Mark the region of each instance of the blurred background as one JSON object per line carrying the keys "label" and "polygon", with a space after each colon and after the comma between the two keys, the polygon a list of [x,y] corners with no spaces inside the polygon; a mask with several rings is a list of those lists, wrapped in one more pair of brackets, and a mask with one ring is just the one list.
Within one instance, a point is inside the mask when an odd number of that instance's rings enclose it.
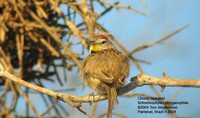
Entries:
{"label": "blurred background", "polygon": [[[32,1],[28,1],[38,7],[35,8],[29,7],[40,19],[39,21],[30,11],[30,18],[24,14],[24,22],[35,21],[38,29],[30,29],[33,35],[38,33],[41,35],[35,35],[36,40],[40,40],[35,42],[28,33],[24,35],[24,51],[27,45],[27,53],[22,51],[25,56],[20,62],[20,46],[17,47],[17,37],[19,32],[19,37],[25,32],[30,31],[26,29],[25,25],[21,28],[20,26],[12,27],[8,26],[13,24],[5,24],[8,30],[5,34],[5,38],[1,38],[0,46],[6,54],[5,55],[10,56],[12,61],[13,69],[8,69],[14,74],[34,84],[42,86],[49,89],[64,93],[81,96],[87,96],[90,92],[90,88],[83,87],[79,69],[74,60],[70,60],[66,50],[62,46],[53,36],[48,35],[56,29],[62,29],[62,31],[56,31],[58,37],[62,40],[63,44],[69,48],[74,53],[78,55],[77,59],[81,62],[84,57],[88,55],[87,46],[87,42],[93,35],[89,33],[95,30],[90,28],[88,24],[93,26],[92,22],[96,22],[104,28],[122,44],[129,51],[130,51],[142,45],[151,43],[161,39],[184,26],[188,25],[190,26],[159,44],[137,52],[131,55],[139,60],[146,60],[139,63],[144,73],[158,77],[162,77],[162,71],[172,78],[189,79],[200,79],[200,45],[199,35],[200,31],[200,0],[195,0],[191,1],[185,0],[164,0],[160,1],[140,0],[129,0],[119,1],[119,4],[114,0],[107,1],[110,3],[118,5],[131,6],[148,15],[146,16],[142,15],[129,9],[119,8],[113,7],[95,21],[87,21],[87,16],[82,16],[79,14],[70,2],[74,1],[61,0],[56,7],[60,8],[61,12],[57,9],[52,7],[53,3],[46,1],[37,4]],[[177,105],[176,116],[196,118],[200,115],[200,100],[199,88],[194,88],[166,87],[162,93],[160,86],[141,86],[128,93],[137,95],[130,97],[123,96],[118,98],[120,103],[114,110],[117,114],[112,117],[145,118],[143,117],[155,118],[164,117],[168,118],[170,114],[138,114],[137,94],[144,94],[150,96],[158,96],[158,94],[168,100],[173,98],[173,101],[186,101],[190,104],[184,105]],[[39,114],[45,113],[44,117],[62,117],[77,118],[79,117],[86,118],[88,117],[76,109],[61,101],[58,102],[54,99],[23,87],[18,87],[26,93]],[[21,97],[19,91],[19,95],[13,108],[10,112],[13,116],[26,117],[30,116],[35,117],[37,116],[30,107],[28,103]],[[87,1],[88,9],[97,14],[101,13],[112,5],[102,0],[98,1],[94,0],[93,2]],[[1,102],[5,102],[7,107],[11,105],[15,95],[12,90],[5,91],[5,81],[0,80],[1,84],[0,88]],[[98,117],[107,111],[107,100],[98,102],[95,117]],[[131,71],[126,83],[130,82],[130,78],[140,73],[139,69],[135,65],[131,60]],[[84,103],[81,108],[89,114],[94,108],[87,103]],[[70,23],[65,21],[64,17],[73,22],[82,34],[77,34]],[[53,46],[58,53],[53,53],[43,42],[47,42]],[[40,4],[46,14],[47,18],[38,11]],[[27,62],[34,63],[26,69],[26,58],[36,60],[27,60]],[[5,12],[4,8],[6,5],[0,5],[0,11],[2,15]],[[1,103],[0,107],[2,115],[5,110],[5,106]],[[16,0],[15,4],[19,7],[21,5],[28,6]],[[35,49],[31,50],[35,45],[39,47],[41,46],[41,50],[34,51]],[[101,33],[107,32],[96,27],[96,32]],[[47,2],[51,11],[42,7]],[[49,29],[40,22],[41,18],[51,29]],[[124,50],[113,40],[116,46],[125,54]],[[14,11],[18,14],[20,10],[13,6]],[[47,110],[52,104],[56,105],[46,113]],[[18,15],[19,19],[15,21],[19,23],[23,21]],[[19,31],[16,30],[18,27],[25,30]],[[6,35],[14,36],[16,40],[12,41],[12,37]],[[94,5],[94,11],[92,11],[91,3]],[[88,19],[94,18],[92,13]],[[82,14],[84,15],[84,4],[82,10]],[[84,0],[76,2],[84,3]],[[29,77],[33,78],[31,80],[27,80]],[[21,45],[23,41],[19,39]],[[40,57],[42,53],[42,63]],[[34,76],[29,76],[31,72]],[[10,43],[15,46],[9,46]],[[0,57],[3,58],[2,52]],[[13,5],[8,2],[8,5]],[[12,34],[13,31],[17,34]],[[4,4],[2,0],[1,4]],[[12,28],[12,32],[9,32]],[[47,70],[48,65],[50,66]]]}

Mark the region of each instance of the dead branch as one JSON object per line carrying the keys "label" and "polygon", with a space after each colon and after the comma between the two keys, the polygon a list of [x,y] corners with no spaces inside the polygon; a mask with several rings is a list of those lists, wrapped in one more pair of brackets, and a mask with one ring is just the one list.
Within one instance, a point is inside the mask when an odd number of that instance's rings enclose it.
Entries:
{"label": "dead branch", "polygon": [[[66,94],[61,93],[50,90],[36,85],[34,85],[21,79],[16,77],[13,75],[2,69],[0,69],[0,77],[2,77],[11,80],[16,83],[20,85],[22,85],[39,92],[46,94],[55,98],[63,101],[74,107],[78,107],[82,104],[80,103],[93,102],[91,101],[96,102],[101,101],[106,99],[107,97],[105,94],[93,96],[77,96]],[[131,82],[120,88],[118,88],[118,95],[122,95],[138,87],[145,85],[155,85],[162,86],[181,87],[200,87],[200,80],[190,80],[174,78],[169,78],[168,76],[167,80],[165,77],[161,78],[156,77],[145,74],[140,74],[136,76],[132,78],[131,77]]]}
{"label": "dead branch", "polygon": [[99,0],[100,2],[108,5],[118,9],[128,9],[133,11],[144,16],[147,16],[147,14],[142,11],[139,10],[130,6],[118,5],[114,4],[110,2],[108,2],[105,0]]}
{"label": "dead branch", "polygon": [[170,38],[176,34],[180,32],[190,26],[186,25],[178,29],[164,37],[159,40],[152,43],[146,44],[143,45],[138,47],[131,51],[127,54],[129,56],[137,52],[145,49],[156,45],[161,43],[166,40]]}

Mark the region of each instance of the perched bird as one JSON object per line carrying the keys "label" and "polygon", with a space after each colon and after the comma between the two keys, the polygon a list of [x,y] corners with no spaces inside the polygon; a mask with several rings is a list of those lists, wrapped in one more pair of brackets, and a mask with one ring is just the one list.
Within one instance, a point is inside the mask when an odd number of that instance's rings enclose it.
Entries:
{"label": "perched bird", "polygon": [[105,35],[96,35],[92,41],[90,43],[90,49],[89,47],[90,54],[84,59],[82,69],[82,74],[84,83],[88,85],[93,91],[98,90],[106,91],[108,100],[108,107],[107,118],[112,118],[112,111],[114,107],[114,105],[118,104],[118,97],[116,89],[117,88],[123,85],[125,80],[127,77],[129,73],[129,62],[127,57],[121,54],[112,43]]}

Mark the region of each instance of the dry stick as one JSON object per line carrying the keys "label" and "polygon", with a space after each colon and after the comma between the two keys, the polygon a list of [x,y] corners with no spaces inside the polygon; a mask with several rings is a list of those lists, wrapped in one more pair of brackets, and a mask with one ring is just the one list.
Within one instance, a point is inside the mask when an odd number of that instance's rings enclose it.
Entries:
{"label": "dry stick", "polygon": [[[31,102],[31,101],[28,97],[24,92],[25,91],[21,90],[21,89],[18,85],[14,85],[12,82],[11,83],[9,79],[8,81],[7,79],[6,84],[11,87],[11,89],[15,95],[17,90],[22,96],[23,96],[25,100],[29,105],[30,107],[36,115],[36,116],[40,118],[41,117],[34,106]],[[6,66],[9,68],[10,67],[9,71],[10,69],[12,72],[13,68],[10,64],[10,63],[7,62],[8,65],[10,65],[10,66]],[[1,54],[1,56],[2,54],[5,59],[6,57],[5,56],[7,55],[4,55],[4,51],[2,49]],[[17,43],[18,47],[21,45],[20,42],[17,41],[18,45]],[[4,67],[1,65],[0,69],[3,69],[4,71]],[[14,98],[16,99],[12,101],[16,101],[17,98]],[[7,89],[5,91],[7,94]],[[22,57],[23,52],[22,54],[20,54]],[[23,40],[22,43],[23,45]],[[17,89],[12,89],[15,88]],[[14,104],[13,102],[12,104]]]}
{"label": "dry stick", "polygon": [[[20,78],[23,78],[23,71],[24,67],[23,69],[23,63],[24,49],[24,35],[22,34],[17,34],[16,37],[17,47],[17,51],[19,63],[19,73],[18,74]],[[20,31],[21,33],[23,32],[21,31]],[[22,30],[21,28],[20,30]]]}
{"label": "dry stick", "polygon": [[152,96],[142,93],[129,93],[122,96],[123,97],[132,97],[143,96],[149,98],[154,96]]}
{"label": "dry stick", "polygon": [[[173,78],[165,79],[159,78],[144,74],[139,75],[137,76],[137,80],[138,82],[142,82],[142,85],[153,85],[168,86],[172,86],[187,87],[200,87],[200,80],[191,80],[179,79]],[[132,80],[135,78],[130,79]]]}
{"label": "dry stick", "polygon": [[[84,7],[79,7],[76,5],[74,5],[69,2],[70,3],[67,3],[70,7],[74,9],[80,16],[82,16],[83,19],[85,19],[84,11],[86,11],[82,8],[86,8]],[[113,3],[115,4],[112,3],[109,5],[115,8],[117,7],[118,8],[122,6],[118,5],[118,3]],[[134,12],[139,12],[137,10]],[[128,8],[129,9],[133,10],[130,8],[132,7]],[[123,5],[122,9],[124,7]],[[80,38],[79,38],[80,40],[82,39]],[[86,9],[87,12],[87,7]],[[98,15],[97,18],[98,20]],[[104,2],[106,2],[105,0]],[[92,33],[91,35],[93,35]],[[96,25],[96,24],[95,23],[95,25]],[[78,36],[78,35],[77,34],[77,36]],[[84,43],[83,42],[83,44],[84,44]]]}
{"label": "dry stick", "polygon": [[43,38],[40,38],[40,39],[42,43],[51,53],[53,55],[57,57],[61,56],[60,55],[59,52],[55,49],[53,47],[48,41],[47,43],[47,40]]}
{"label": "dry stick", "polygon": [[[38,118],[42,118],[34,106],[29,98],[25,93],[23,90],[21,90],[20,86],[16,86],[17,89],[18,91],[24,98],[26,102],[27,102],[30,107],[36,115]],[[19,79],[19,78],[18,78]],[[18,81],[19,81],[19,80]]]}
{"label": "dry stick", "polygon": [[83,20],[84,20],[87,27],[88,34],[90,34],[90,38],[93,38],[95,29],[94,25],[95,25],[96,20],[96,16],[95,12],[91,12],[88,7],[87,4],[87,0],[82,0],[80,6],[80,8],[83,12],[83,17],[84,15]]}
{"label": "dry stick", "polygon": [[137,0],[142,4],[143,4],[146,9],[151,13],[153,13],[153,11],[149,5],[143,0]]}
{"label": "dry stick", "polygon": [[[64,19],[65,24],[67,25],[74,35],[76,35],[80,41],[81,41],[84,47],[87,48],[88,45],[86,39],[82,36],[80,31],[77,27],[72,21],[68,20],[64,17],[65,16],[63,12],[60,10],[59,15],[63,16],[63,21]],[[84,10],[80,11],[81,10],[80,6],[78,9],[77,6],[78,5],[74,5],[70,3],[72,2],[68,2],[67,5],[71,7],[69,8],[73,8],[81,17],[82,15],[83,20],[84,19],[84,15],[82,11]],[[86,2],[86,0],[83,1]],[[60,9],[59,7],[58,9]],[[83,5],[86,6],[84,8],[87,6]]]}
{"label": "dry stick", "polygon": [[41,114],[41,116],[43,116],[50,112],[53,107],[59,102],[57,100],[49,107],[48,108],[46,111]]}
{"label": "dry stick", "polygon": [[[88,46],[88,44],[87,39],[82,36],[81,33],[80,29],[78,29],[78,28],[72,21],[68,20],[64,17],[63,17],[66,24],[72,32],[73,34],[73,35],[77,36],[77,37],[81,42],[86,49]],[[84,16],[85,16],[83,12],[79,10],[81,10],[81,8],[78,9],[76,6],[69,4],[67,4],[71,7],[69,8],[73,8],[78,14],[79,12],[79,14],[83,19],[84,20],[85,20]],[[64,16],[62,12],[61,11],[61,15]],[[87,21],[84,22],[87,24]],[[91,29],[91,25],[90,28],[87,30]]]}
{"label": "dry stick", "polygon": [[9,109],[11,110],[15,109],[16,103],[17,105],[18,96],[19,96],[15,88],[14,87],[13,83],[10,82],[9,84],[12,84],[10,86],[11,90],[13,93],[13,97],[12,102]]}
{"label": "dry stick", "polygon": [[77,110],[84,114],[85,115],[89,117],[90,116],[86,113],[88,112],[86,112],[79,107],[77,107]]}
{"label": "dry stick", "polygon": [[128,9],[133,11],[141,15],[146,16],[147,16],[147,14],[137,9],[130,6],[127,6],[117,5],[110,2],[108,2],[105,0],[99,0],[100,2],[108,5],[113,7],[117,9]]}
{"label": "dry stick", "polygon": [[[21,79],[14,76],[6,71],[0,69],[0,76],[8,79],[14,81],[14,82],[27,87],[29,88],[40,92],[56,98],[61,100],[67,103],[72,106],[77,107],[81,106],[79,105],[81,104],[79,103],[95,101],[94,102],[105,100],[107,97],[104,93],[103,95],[89,96],[77,96],[66,94],[55,92],[51,90],[31,84]],[[200,80],[188,80],[172,78],[167,79],[163,79],[159,78],[144,74],[141,74],[136,76],[131,79],[132,81],[126,85],[118,89],[118,95],[122,95],[130,91],[139,86],[148,85],[155,85],[164,86],[183,87],[200,87]]]}
{"label": "dry stick", "polygon": [[172,95],[169,99],[169,101],[172,101],[185,89],[182,87],[178,89],[174,94],[175,95]]}
{"label": "dry stick", "polygon": [[[8,88],[9,87],[11,87],[11,89],[13,92],[13,93],[17,94],[16,91],[17,91],[23,96],[26,101],[30,106],[30,107],[37,116],[37,117],[41,117],[40,116],[33,104],[32,104],[30,100],[26,95],[21,89],[19,86],[15,85],[13,85],[15,84],[9,81],[11,80],[6,80],[6,85],[4,86],[6,86],[3,94],[7,94]],[[5,67],[10,68],[7,70],[13,71],[13,67],[10,65],[11,64],[7,62],[8,63],[5,65],[9,65]],[[5,57],[6,58],[6,55],[5,55],[3,50],[0,49],[0,53],[4,59]],[[1,70],[5,71],[3,66],[0,64],[1,66],[0,65],[0,70]],[[14,98],[16,99],[12,101],[16,101],[17,98]],[[13,88],[17,88],[18,89],[13,89]],[[8,61],[5,59],[3,60]]]}
{"label": "dry stick", "polygon": [[25,24],[25,20],[22,14],[18,8],[18,5],[16,0],[15,0],[12,2],[15,10],[19,18],[22,22],[24,24]]}
{"label": "dry stick", "polygon": [[[72,31],[73,35],[77,36],[77,37],[81,42],[86,49],[88,46],[88,44],[87,39],[82,36],[80,29],[78,29],[78,28],[72,21],[68,20],[64,17],[63,16],[64,20],[64,21],[71,31]],[[89,24],[92,26],[89,26],[87,25],[88,23],[86,20],[84,13],[85,10],[85,12],[87,11],[88,13],[87,9],[87,5],[85,4],[86,0],[82,1],[84,4],[83,3],[83,7],[76,8],[78,7],[70,4],[67,4],[72,8],[82,17],[88,27],[89,33],[90,34],[92,34],[90,30],[94,31],[92,30],[94,30],[93,25],[94,24]],[[90,21],[92,18],[89,18]],[[89,15],[90,14],[86,15],[89,16]],[[62,12],[61,14],[63,14]]]}
{"label": "dry stick", "polygon": [[[185,89],[182,87],[181,88],[180,87],[178,91],[176,91],[176,92],[172,97],[171,95],[171,99],[170,97],[168,101],[171,102]],[[167,113],[172,117],[177,117],[175,118],[179,117],[174,113]],[[167,107],[166,104],[165,106]],[[168,110],[170,110],[169,108]]]}
{"label": "dry stick", "polygon": [[[7,115],[9,113],[9,109],[7,107],[5,103],[5,101],[0,101],[0,103],[2,107],[0,108],[2,108],[3,106],[4,110],[3,109],[2,113],[0,111],[0,116]],[[1,109],[1,110],[2,110],[2,109]]]}
{"label": "dry stick", "polygon": [[[16,102],[15,96],[14,94],[12,98],[13,100],[11,103],[10,107],[8,108],[6,104],[5,105],[7,98],[6,100],[7,95],[7,91],[9,90],[4,91],[4,92],[1,97],[1,99],[3,95],[5,97],[1,104],[3,104],[0,106],[3,106],[4,110],[5,111],[1,114],[0,112],[0,116],[5,115],[7,116],[9,113],[10,115],[10,113],[13,109],[13,107]],[[8,80],[6,81],[8,86],[13,87],[13,86],[9,84],[11,84],[10,80]],[[15,89],[14,92],[12,88],[13,93],[14,93],[15,95],[16,91]],[[0,101],[1,101],[1,100],[0,99]]]}
{"label": "dry stick", "polygon": [[69,59],[73,60],[74,64],[75,62],[80,69],[81,67],[81,65],[75,54],[68,48],[66,46],[62,41],[62,40],[57,37],[59,36],[55,34],[57,33],[52,32],[49,28],[50,27],[46,25],[42,20],[42,19],[39,18],[34,12],[30,11],[30,13],[33,18],[34,19],[40,24],[43,26],[43,27],[52,38],[59,44],[63,47],[67,55],[68,57],[69,55]]}
{"label": "dry stick", "polygon": [[90,114],[90,118],[95,118],[95,114],[97,110],[98,103],[96,101],[93,105],[92,110]]}
{"label": "dry stick", "polygon": [[157,97],[161,97],[161,96],[159,92],[155,87],[156,86],[150,85],[152,86],[149,86],[154,93],[155,93]]}
{"label": "dry stick", "polygon": [[[104,11],[99,14],[101,15],[98,15],[96,20],[97,20],[107,13],[108,12],[112,10],[114,8],[111,6],[107,8],[106,7]],[[78,24],[75,26],[79,27],[83,25],[84,25],[85,22],[82,22]],[[119,2],[115,2],[114,4],[119,4]],[[76,10],[75,6],[74,8],[73,6],[72,8]],[[77,13],[82,13],[80,11]],[[81,16],[83,17],[82,14]],[[83,33],[83,32],[82,31],[82,33]]]}
{"label": "dry stick", "polygon": [[91,0],[90,1],[90,8],[92,12],[95,12],[94,7],[94,3],[93,2],[95,1]]}
{"label": "dry stick", "polygon": [[[157,89],[152,85],[150,87],[155,93],[158,97],[162,97],[161,96]],[[169,76],[165,73],[163,71],[162,76],[163,74],[163,79],[168,80],[169,78]],[[172,117],[178,116],[174,113],[167,113]],[[167,110],[170,110],[170,107],[169,109],[165,103],[164,106]],[[162,90],[164,90],[164,88],[162,88],[166,86],[161,86]],[[162,102],[164,101],[162,100],[158,100]]]}
{"label": "dry stick", "polygon": [[[13,83],[11,82],[9,81],[11,80],[6,80],[4,86],[5,84],[3,95],[2,93],[1,98],[2,96],[6,96],[6,95],[8,91],[10,86],[12,93],[13,91],[13,97],[14,95],[13,100],[10,106],[10,110],[14,109],[14,107],[16,103],[18,98],[18,94],[15,88]],[[0,68],[8,67],[9,69],[10,65],[6,64],[8,63],[6,59],[6,56],[3,50],[2,49],[1,47],[0,50],[0,58],[1,56],[0,61],[1,65],[0,63]]]}
{"label": "dry stick", "polygon": [[66,94],[58,93],[42,87],[36,85],[30,84],[31,83],[25,81],[20,78],[18,78],[14,76],[6,71],[0,71],[0,76],[10,79],[10,80],[14,81],[14,82],[27,87],[29,88],[40,92],[54,97],[68,103],[72,106],[78,106],[81,104],[77,103],[74,103],[70,100],[68,95]]}
{"label": "dry stick", "polygon": [[140,46],[133,50],[128,53],[127,55],[132,55],[132,54],[145,49],[153,46],[161,43],[166,40],[170,38],[176,34],[180,32],[188,27],[188,25],[186,25],[176,30],[170,34],[169,34],[161,39],[155,42],[149,44],[145,44],[141,46]]}
{"label": "dry stick", "polygon": [[77,36],[78,38],[82,43],[85,48],[87,48],[88,44],[87,46],[86,40],[82,37],[81,33],[77,27],[73,24],[74,23],[70,21],[65,19],[65,21],[69,27],[70,29],[73,33],[73,34]]}
{"label": "dry stick", "polygon": [[[5,67],[10,68],[10,67],[7,56],[6,55],[2,48],[0,46],[0,68],[4,68]],[[2,95],[2,96],[6,96],[7,92],[9,89],[10,86],[11,90],[14,94],[17,94],[16,90],[11,88],[14,88],[14,85],[10,83],[10,80],[6,80],[4,86],[4,91]],[[10,70],[9,68],[8,72]]]}
{"label": "dry stick", "polygon": [[[65,88],[63,89],[55,89],[52,91],[61,92],[67,92],[77,90],[74,88]],[[30,91],[29,94],[38,94],[38,92],[36,91]]]}
{"label": "dry stick", "polygon": [[[87,6],[84,5],[84,7],[79,7],[76,5],[74,5],[68,2],[67,4],[69,4],[67,5],[71,7],[69,8],[75,9],[73,10],[77,12],[75,13],[77,13],[85,20],[87,27],[88,25],[88,23],[91,24],[85,19],[86,15],[86,14],[91,15],[90,12],[90,10],[89,12]],[[77,27],[81,26],[83,23],[80,24],[76,26],[67,20],[65,20],[65,21],[69,27],[73,32],[73,34],[77,36],[80,41],[81,39],[82,44],[87,48],[87,44],[84,39],[81,35],[80,30],[79,32]],[[96,16],[96,20],[106,13],[106,11],[108,11],[112,9],[113,8],[112,6],[110,7],[103,12],[100,14],[102,15]],[[91,28],[88,28],[89,32],[89,33],[91,36],[94,35],[92,30],[91,29],[95,30],[92,28],[90,27],[92,26],[88,26]],[[119,3],[117,2],[115,3],[113,4],[116,5]],[[96,24],[91,25],[94,27],[95,27]],[[90,18],[87,20],[91,20]],[[85,12],[87,11],[88,13]],[[84,2],[86,2],[85,0]],[[84,9],[85,8],[87,9]]]}

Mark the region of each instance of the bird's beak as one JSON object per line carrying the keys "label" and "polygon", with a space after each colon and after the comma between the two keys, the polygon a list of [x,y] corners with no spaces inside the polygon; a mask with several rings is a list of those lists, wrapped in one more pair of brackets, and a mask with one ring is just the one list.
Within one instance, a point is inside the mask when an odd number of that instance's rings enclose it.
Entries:
{"label": "bird's beak", "polygon": [[99,47],[97,43],[98,42],[92,41],[90,41],[90,47],[89,45],[90,48],[89,49],[90,53],[98,52],[99,51]]}

